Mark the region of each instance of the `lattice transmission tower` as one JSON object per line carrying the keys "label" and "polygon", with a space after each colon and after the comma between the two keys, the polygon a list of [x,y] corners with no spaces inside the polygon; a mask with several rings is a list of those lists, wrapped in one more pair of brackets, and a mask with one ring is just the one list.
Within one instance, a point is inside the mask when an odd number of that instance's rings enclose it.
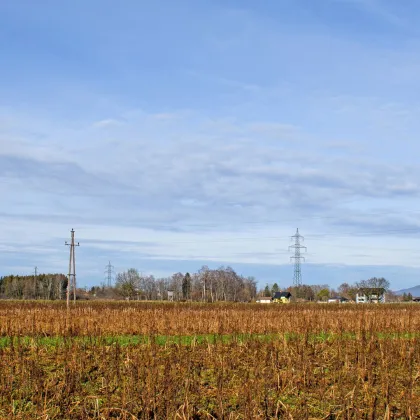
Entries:
{"label": "lattice transmission tower", "polygon": [[109,264],[106,266],[105,275],[106,284],[109,289],[110,287],[111,289],[114,276],[115,270],[114,272],[114,267],[109,260]]}
{"label": "lattice transmission tower", "polygon": [[76,303],[76,276],[75,253],[75,247],[80,246],[79,242],[75,243],[74,236],[75,232],[73,228],[71,231],[71,240],[69,244],[66,240],[65,245],[70,247],[69,270],[68,278],[67,295],[67,307],[69,307],[70,297],[70,290],[73,289],[73,295],[74,303]]}
{"label": "lattice transmission tower", "polygon": [[293,284],[296,288],[302,285],[301,262],[306,260],[301,254],[301,250],[307,251],[307,247],[300,244],[304,241],[304,237],[300,235],[298,228],[296,234],[291,237],[291,239],[295,243],[289,247],[289,251],[294,249],[294,256],[290,257],[294,264],[294,273]]}

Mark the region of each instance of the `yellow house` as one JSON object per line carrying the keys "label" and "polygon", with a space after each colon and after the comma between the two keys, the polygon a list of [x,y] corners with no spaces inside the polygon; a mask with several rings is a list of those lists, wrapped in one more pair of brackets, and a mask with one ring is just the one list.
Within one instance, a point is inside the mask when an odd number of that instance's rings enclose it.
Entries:
{"label": "yellow house", "polygon": [[273,302],[278,303],[290,303],[290,300],[292,296],[291,293],[287,292],[276,292],[273,297],[272,300]]}

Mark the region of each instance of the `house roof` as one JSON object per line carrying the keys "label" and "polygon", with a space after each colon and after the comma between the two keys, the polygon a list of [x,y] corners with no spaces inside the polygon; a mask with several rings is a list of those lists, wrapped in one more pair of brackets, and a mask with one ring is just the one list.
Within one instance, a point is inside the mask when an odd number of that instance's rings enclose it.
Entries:
{"label": "house roof", "polygon": [[292,296],[290,292],[276,292],[273,297],[273,299],[277,299],[286,298],[288,299]]}

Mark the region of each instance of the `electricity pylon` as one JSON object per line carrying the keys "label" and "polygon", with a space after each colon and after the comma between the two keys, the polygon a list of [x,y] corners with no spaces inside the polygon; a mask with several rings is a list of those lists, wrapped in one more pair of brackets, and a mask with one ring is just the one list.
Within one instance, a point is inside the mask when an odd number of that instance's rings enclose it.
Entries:
{"label": "electricity pylon", "polygon": [[112,263],[109,260],[109,264],[106,266],[105,275],[106,275],[107,287],[110,288],[112,287],[112,282],[114,274],[114,266],[110,264]]}
{"label": "electricity pylon", "polygon": [[301,262],[306,260],[301,254],[302,248],[305,252],[308,249],[300,243],[304,241],[304,237],[299,234],[299,229],[297,229],[296,234],[291,237],[291,240],[294,240],[294,244],[289,247],[289,251],[294,248],[294,256],[291,256],[291,261],[294,261],[294,273],[293,284],[296,288],[302,285]]}

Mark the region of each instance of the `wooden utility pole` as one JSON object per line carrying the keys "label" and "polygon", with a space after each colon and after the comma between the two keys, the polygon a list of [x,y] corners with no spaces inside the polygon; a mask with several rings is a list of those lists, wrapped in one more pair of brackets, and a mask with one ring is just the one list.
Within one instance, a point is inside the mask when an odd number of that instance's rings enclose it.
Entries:
{"label": "wooden utility pole", "polygon": [[39,268],[35,267],[34,272],[34,282],[33,295],[33,299],[36,299],[37,297],[37,293],[36,295],[37,289],[37,281],[38,273],[38,269]]}
{"label": "wooden utility pole", "polygon": [[76,278],[75,251],[75,247],[80,246],[79,242],[75,243],[74,236],[75,232],[73,228],[71,231],[71,241],[69,244],[66,240],[65,245],[70,247],[69,270],[68,274],[67,297],[67,306],[69,309],[70,299],[70,291],[72,287],[73,293],[74,305],[76,302]]}

